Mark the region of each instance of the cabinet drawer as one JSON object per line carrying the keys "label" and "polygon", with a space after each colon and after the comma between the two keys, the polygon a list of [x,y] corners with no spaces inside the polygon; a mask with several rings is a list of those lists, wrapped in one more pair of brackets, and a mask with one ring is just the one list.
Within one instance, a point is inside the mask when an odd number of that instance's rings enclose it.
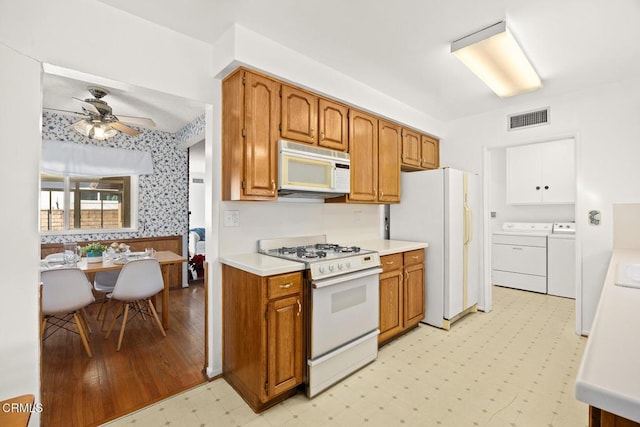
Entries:
{"label": "cabinet drawer", "polygon": [[420,263],[424,263],[424,252],[423,248],[418,250],[410,251],[404,253],[404,266],[406,266]]}
{"label": "cabinet drawer", "polygon": [[271,299],[278,298],[284,296],[301,292],[302,288],[302,280],[301,273],[293,273],[270,277],[269,276],[267,285],[268,287],[268,298]]}
{"label": "cabinet drawer", "polygon": [[381,257],[381,263],[383,272],[393,271],[394,270],[401,269],[403,265],[403,256],[402,252],[397,254],[387,255]]}

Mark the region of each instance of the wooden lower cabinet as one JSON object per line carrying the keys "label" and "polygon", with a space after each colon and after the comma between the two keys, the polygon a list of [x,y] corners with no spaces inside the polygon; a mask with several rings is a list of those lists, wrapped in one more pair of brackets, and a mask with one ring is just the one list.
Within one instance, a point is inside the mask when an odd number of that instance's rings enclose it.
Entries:
{"label": "wooden lower cabinet", "polygon": [[383,271],[380,276],[380,334],[378,340],[380,344],[384,343],[414,327],[424,318],[424,249],[381,256],[381,262]]}
{"label": "wooden lower cabinet", "polygon": [[233,386],[255,412],[259,412],[295,393],[297,386],[303,382],[303,366],[304,361],[303,330],[304,307],[302,287],[302,273],[298,272],[266,277],[262,277],[227,265],[223,265],[223,374],[228,383]]}
{"label": "wooden lower cabinet", "polygon": [[624,418],[620,416],[592,406],[589,406],[589,427],[639,427],[640,423]]}

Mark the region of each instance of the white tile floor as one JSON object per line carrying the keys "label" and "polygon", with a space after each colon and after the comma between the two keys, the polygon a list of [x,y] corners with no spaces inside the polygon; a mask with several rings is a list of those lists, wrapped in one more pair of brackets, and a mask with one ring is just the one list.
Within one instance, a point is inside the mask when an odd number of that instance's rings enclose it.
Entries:
{"label": "white tile floor", "polygon": [[454,324],[449,332],[424,325],[382,348],[377,360],[312,400],[299,394],[259,415],[255,414],[223,379],[202,385],[113,422],[109,426],[253,426],[401,426],[588,426],[588,407],[574,398],[574,379],[587,339],[574,334],[574,300],[494,287],[494,311],[472,314]]}

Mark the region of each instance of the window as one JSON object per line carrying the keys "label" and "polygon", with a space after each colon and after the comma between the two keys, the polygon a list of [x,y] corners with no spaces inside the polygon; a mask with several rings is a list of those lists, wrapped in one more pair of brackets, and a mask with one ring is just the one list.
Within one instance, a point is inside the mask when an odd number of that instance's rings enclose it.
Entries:
{"label": "window", "polygon": [[78,230],[105,230],[130,229],[135,222],[133,205],[135,200],[131,191],[137,188],[137,176],[113,177],[66,177],[42,173],[41,178],[40,221],[40,232],[54,232]]}

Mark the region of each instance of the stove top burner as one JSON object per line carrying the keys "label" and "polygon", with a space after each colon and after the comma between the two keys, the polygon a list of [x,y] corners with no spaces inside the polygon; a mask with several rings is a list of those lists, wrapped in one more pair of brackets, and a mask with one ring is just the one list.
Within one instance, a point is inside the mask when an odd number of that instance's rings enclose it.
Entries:
{"label": "stove top burner", "polygon": [[266,251],[267,253],[292,258],[299,258],[307,260],[315,260],[328,257],[333,258],[355,254],[361,252],[361,248],[356,246],[342,246],[337,244],[325,243],[318,243],[304,246],[284,246]]}
{"label": "stove top burner", "polygon": [[314,245],[314,249],[322,250],[331,251],[339,253],[355,253],[360,252],[360,248],[356,246],[351,246],[349,247],[345,246],[341,246],[337,244],[323,243],[319,243]]}

